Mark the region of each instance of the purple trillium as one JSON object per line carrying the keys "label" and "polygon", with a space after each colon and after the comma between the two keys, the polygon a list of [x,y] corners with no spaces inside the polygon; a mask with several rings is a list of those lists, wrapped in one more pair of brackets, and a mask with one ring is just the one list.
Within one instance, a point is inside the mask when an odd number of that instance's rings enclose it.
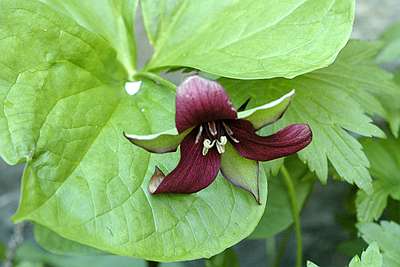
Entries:
{"label": "purple trillium", "polygon": [[269,136],[259,136],[255,132],[282,117],[294,95],[294,90],[273,102],[251,109],[239,112],[233,107],[223,87],[216,82],[207,80],[198,76],[188,77],[177,89],[176,98],[176,128],[162,133],[144,136],[138,135],[125,134],[126,138],[134,144],[141,147],[150,152],[159,153],[174,152],[180,144],[180,160],[176,168],[166,176],[157,168],[150,181],[149,190],[150,194],[169,193],[182,193],[187,194],[197,192],[209,186],[215,179],[220,169],[223,176],[234,184],[252,193],[259,203],[259,172],[258,161],[267,161],[290,155],[306,147],[312,141],[312,133],[310,127],[306,124],[293,124]]}

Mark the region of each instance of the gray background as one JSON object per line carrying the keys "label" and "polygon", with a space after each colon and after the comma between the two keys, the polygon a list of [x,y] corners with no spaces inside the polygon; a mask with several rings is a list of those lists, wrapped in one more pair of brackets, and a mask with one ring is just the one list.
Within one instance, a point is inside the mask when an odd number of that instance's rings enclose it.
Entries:
{"label": "gray background", "polygon": [[[344,254],[337,252],[337,246],[343,241],[347,239],[347,235],[342,231],[336,220],[337,216],[343,213],[343,201],[348,195],[348,187],[340,183],[330,182],[325,188],[317,184],[307,205],[302,214],[302,220],[305,258],[312,260],[322,266],[345,266],[349,259]],[[352,38],[375,40],[386,27],[395,21],[400,19],[400,0],[359,0],[356,6],[356,19]],[[8,166],[0,160],[0,243],[7,244],[13,231],[13,226],[9,219],[16,209],[18,204],[20,180],[23,166]],[[235,247],[240,256],[241,266],[266,266],[265,241],[243,241]],[[147,43],[142,27],[138,27],[137,34],[139,53],[139,59],[142,65],[150,55],[152,50]],[[292,237],[287,250],[288,254],[282,266],[293,266],[293,253],[295,249],[295,244]],[[199,266],[200,262],[191,262],[191,266]],[[31,234],[25,233],[26,237]]]}

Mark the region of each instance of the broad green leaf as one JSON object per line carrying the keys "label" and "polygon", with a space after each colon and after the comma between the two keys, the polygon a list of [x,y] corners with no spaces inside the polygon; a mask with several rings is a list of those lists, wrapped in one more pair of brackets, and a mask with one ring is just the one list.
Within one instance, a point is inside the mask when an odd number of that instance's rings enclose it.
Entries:
{"label": "broad green leaf", "polygon": [[125,134],[124,132],[125,137],[131,141],[132,143],[145,149],[148,151],[158,153],[163,153],[168,152],[175,151],[179,145],[185,137],[193,129],[189,129],[180,134],[178,133],[176,128],[175,128],[159,133],[147,135],[143,135]]}
{"label": "broad green leaf", "polygon": [[393,222],[382,221],[380,225],[375,223],[368,223],[358,224],[357,227],[362,237],[367,243],[371,243],[376,242],[382,252],[383,258],[383,266],[388,267],[396,267],[400,266],[400,225]]}
{"label": "broad green leaf", "polygon": [[259,167],[259,163],[256,161],[247,159],[241,156],[235,148],[228,142],[225,147],[225,152],[221,158],[221,172],[225,178],[237,186],[251,193],[255,198],[257,202],[260,202],[259,181],[259,176],[260,172]]}
{"label": "broad green leaf", "polygon": [[[249,238],[254,239],[262,239],[271,237],[288,228],[293,222],[290,202],[286,186],[281,175],[277,175],[268,178],[268,203],[264,215],[256,228]],[[298,205],[300,209],[304,204],[306,199],[312,188],[313,182],[313,176],[307,169],[306,165],[294,157],[290,157],[285,160],[285,165],[290,172],[296,192]],[[265,169],[267,168],[266,163],[264,163],[260,166]]]}
{"label": "broad green leaf", "polygon": [[44,227],[39,225],[34,225],[34,234],[35,240],[41,247],[50,252],[54,254],[65,255],[78,256],[99,255],[106,254],[106,253],[90,247],[82,245],[76,242],[63,238],[57,234],[48,229]]}
{"label": "broad green leaf", "polygon": [[129,76],[133,75],[135,71],[136,53],[134,33],[134,19],[138,0],[87,0],[83,1],[79,0],[33,0],[45,3],[57,11],[70,17],[88,30],[100,35],[106,39],[109,43],[117,52],[118,59],[128,72]]}
{"label": "broad green leaf", "polygon": [[368,222],[379,219],[387,203],[387,198],[390,196],[395,199],[400,200],[400,175],[399,171],[400,165],[400,140],[391,137],[387,139],[378,140],[364,139],[362,142],[365,152],[371,164],[370,171],[373,177],[377,179],[373,183],[374,190],[372,195],[368,195],[361,191],[357,192],[356,204],[358,222]]}
{"label": "broad green leaf", "polygon": [[46,266],[42,263],[34,262],[25,261],[23,261],[15,265],[17,267],[44,267]]}
{"label": "broad green leaf", "polygon": [[[63,267],[88,267],[86,266],[105,267],[115,266],[122,267],[147,267],[146,261],[124,257],[109,255],[83,256],[64,256],[52,254],[48,252],[41,249],[37,246],[31,242],[26,242],[17,249],[16,257],[16,261],[21,263],[28,262],[39,264],[43,264],[44,266]],[[161,267],[167,267],[166,265]]]}
{"label": "broad green leaf", "polygon": [[[1,12],[0,21],[0,50],[4,52],[0,56],[0,154],[8,163],[13,164],[33,157],[38,139],[41,135],[41,127],[47,125],[48,116],[50,112],[57,108],[57,102],[76,101],[81,95],[90,94],[96,97],[96,106],[93,106],[93,112],[85,115],[89,118],[97,115],[95,109],[100,109],[103,101],[115,101],[120,92],[108,90],[109,84],[122,88],[122,81],[126,75],[121,66],[115,60],[115,53],[104,40],[84,30],[67,18],[58,15],[36,1],[18,1],[0,0],[0,7]],[[75,102],[74,108],[78,108],[85,103]],[[110,105],[105,105],[103,113],[110,109]]]}
{"label": "broad green leaf", "polygon": [[[92,248],[88,247],[67,239],[61,237],[55,233],[39,225],[35,225],[34,231],[35,239],[45,251],[41,250],[34,246],[30,246],[28,242],[28,248],[23,250],[28,252],[28,256],[24,253],[21,257],[32,260],[40,260],[46,264],[50,264],[55,267],[64,267],[79,266],[86,267],[90,265],[98,267],[105,266],[114,266],[118,267],[123,266],[131,266],[138,267],[147,265],[144,261],[120,256],[110,255]],[[161,263],[159,267],[183,267],[182,263]],[[24,243],[23,247],[27,245]]]}
{"label": "broad green leaf", "polygon": [[211,0],[195,1],[171,0],[141,0],[144,21],[149,38],[154,47],[155,52],[147,67],[149,69],[155,69],[181,66],[194,68],[203,71],[225,77],[247,79],[282,77],[290,78],[331,64],[350,36],[354,15],[354,0],[292,0],[288,1],[272,0],[268,1],[258,0],[245,0],[239,1],[225,0],[215,1]]}
{"label": "broad green leaf", "polygon": [[376,44],[364,42],[350,42],[339,56],[336,62],[329,67],[290,80],[282,79],[244,81],[229,79],[221,79],[220,81],[229,92],[234,103],[238,105],[250,97],[251,101],[248,106],[252,107],[266,103],[296,88],[296,94],[288,110],[281,119],[270,128],[277,130],[291,123],[307,123],[311,126],[313,133],[313,142],[305,149],[298,153],[300,158],[308,163],[311,170],[316,172],[321,181],[325,183],[328,175],[328,159],[340,176],[350,183],[354,183],[365,191],[371,192],[372,188],[370,175],[368,171],[369,163],[359,142],[349,134],[346,130],[366,136],[384,136],[383,132],[377,127],[371,123],[373,121],[364,113],[377,114],[384,117],[388,114],[377,98],[382,95],[392,95],[397,93],[397,88],[393,81],[391,75],[380,69],[372,61],[379,48]]}
{"label": "broad green leaf", "polygon": [[237,256],[235,252],[232,248],[228,248],[228,249],[221,253],[207,260],[205,266],[208,267],[239,267],[239,261]]}
{"label": "broad green leaf", "polygon": [[0,153],[9,163],[28,162],[23,175],[20,206],[14,217],[15,221],[30,220],[47,228],[64,238],[111,253],[161,261],[185,260],[212,256],[248,236],[256,226],[264,211],[266,199],[266,177],[262,171],[260,178],[261,205],[257,205],[251,195],[235,187],[220,176],[211,186],[199,193],[188,195],[167,195],[151,196],[147,191],[148,181],[156,164],[166,171],[172,170],[178,162],[178,153],[166,155],[152,155],[133,145],[123,137],[123,131],[147,134],[166,130],[174,127],[174,93],[145,79],[139,93],[131,96],[124,91],[126,74],[121,64],[116,60],[114,51],[104,39],[80,26],[68,17],[60,15],[45,5],[36,1],[10,0],[0,0],[0,49],[0,98],[2,106],[0,116]]}
{"label": "broad green leaf", "polygon": [[400,60],[400,22],[397,22],[390,27],[382,34],[381,39],[385,44],[383,48],[379,54],[377,58],[378,63],[386,63],[398,61]]}
{"label": "broad green leaf", "polygon": [[[373,243],[362,253],[361,258],[357,255],[352,259],[348,266],[351,267],[381,267],[385,266],[382,261],[382,256],[376,243]],[[319,266],[313,263],[308,261],[307,263],[307,267],[319,267]]]}

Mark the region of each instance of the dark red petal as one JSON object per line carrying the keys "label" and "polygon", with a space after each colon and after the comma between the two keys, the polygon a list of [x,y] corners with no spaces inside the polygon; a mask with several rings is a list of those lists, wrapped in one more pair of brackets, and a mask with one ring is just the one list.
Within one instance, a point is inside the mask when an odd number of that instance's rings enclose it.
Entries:
{"label": "dark red petal", "polygon": [[234,119],[237,117],[237,113],[230,101],[228,96],[221,85],[216,82],[205,79],[198,76],[193,76],[188,78],[177,88],[176,101],[176,127],[180,133],[187,129],[198,125],[205,122],[213,121],[223,119]]}
{"label": "dark red petal", "polygon": [[203,145],[202,142],[195,144],[196,134],[198,133],[193,132],[185,137],[180,146],[181,158],[176,168],[171,173],[166,176],[157,168],[149,184],[149,191],[154,194],[163,193],[192,193],[200,191],[210,185],[215,179],[219,171],[221,162],[220,157],[216,149],[210,149],[205,157],[202,154],[202,149]]}
{"label": "dark red petal", "polygon": [[236,120],[231,122],[231,128],[234,134],[235,138],[239,140],[239,143],[232,143],[238,151],[240,155],[246,158],[254,160],[265,161],[271,160],[289,155],[298,152],[312,142],[312,132],[310,128],[307,124],[292,124],[272,135],[264,137],[256,134],[254,128],[251,123],[245,120]]}

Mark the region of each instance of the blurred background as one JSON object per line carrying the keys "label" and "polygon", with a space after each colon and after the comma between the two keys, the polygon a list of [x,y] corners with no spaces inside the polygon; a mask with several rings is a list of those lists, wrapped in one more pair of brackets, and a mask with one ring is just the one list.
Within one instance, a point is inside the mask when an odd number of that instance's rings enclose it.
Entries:
{"label": "blurred background", "polygon": [[[349,242],[351,233],[345,230],[346,226],[346,221],[351,220],[346,202],[351,194],[352,188],[345,183],[336,182],[331,179],[327,186],[322,186],[318,183],[315,184],[314,189],[302,213],[302,223],[304,250],[304,258],[314,261],[321,266],[338,267],[346,266],[351,256],[358,251],[352,251],[357,245]],[[118,264],[114,264],[109,256],[99,259],[101,263],[94,263],[93,258],[81,259],[62,259],[48,253],[44,253],[32,242],[32,227],[27,223],[23,227],[13,225],[10,220],[18,205],[20,180],[24,166],[8,166],[0,160],[0,263],[6,254],[7,248],[13,250],[16,241],[25,240],[23,244],[28,244],[17,250],[17,255],[7,255],[23,259],[18,267],[61,266],[86,266],[90,263],[94,266],[109,266],[113,264],[117,267],[124,266],[146,266],[144,262],[127,259],[121,259]],[[379,37],[385,28],[394,22],[400,20],[400,0],[358,0],[356,7],[356,18],[352,38],[373,40]],[[245,240],[235,246],[234,250],[239,254],[240,266],[265,267],[269,261],[267,257],[266,240]],[[142,65],[150,57],[152,50],[148,44],[139,16],[137,29],[138,51],[139,60]],[[289,233],[281,233],[276,239],[280,240],[289,237],[288,245],[282,266],[294,266],[295,238]],[[182,264],[181,266],[204,266],[204,261],[195,261]]]}

